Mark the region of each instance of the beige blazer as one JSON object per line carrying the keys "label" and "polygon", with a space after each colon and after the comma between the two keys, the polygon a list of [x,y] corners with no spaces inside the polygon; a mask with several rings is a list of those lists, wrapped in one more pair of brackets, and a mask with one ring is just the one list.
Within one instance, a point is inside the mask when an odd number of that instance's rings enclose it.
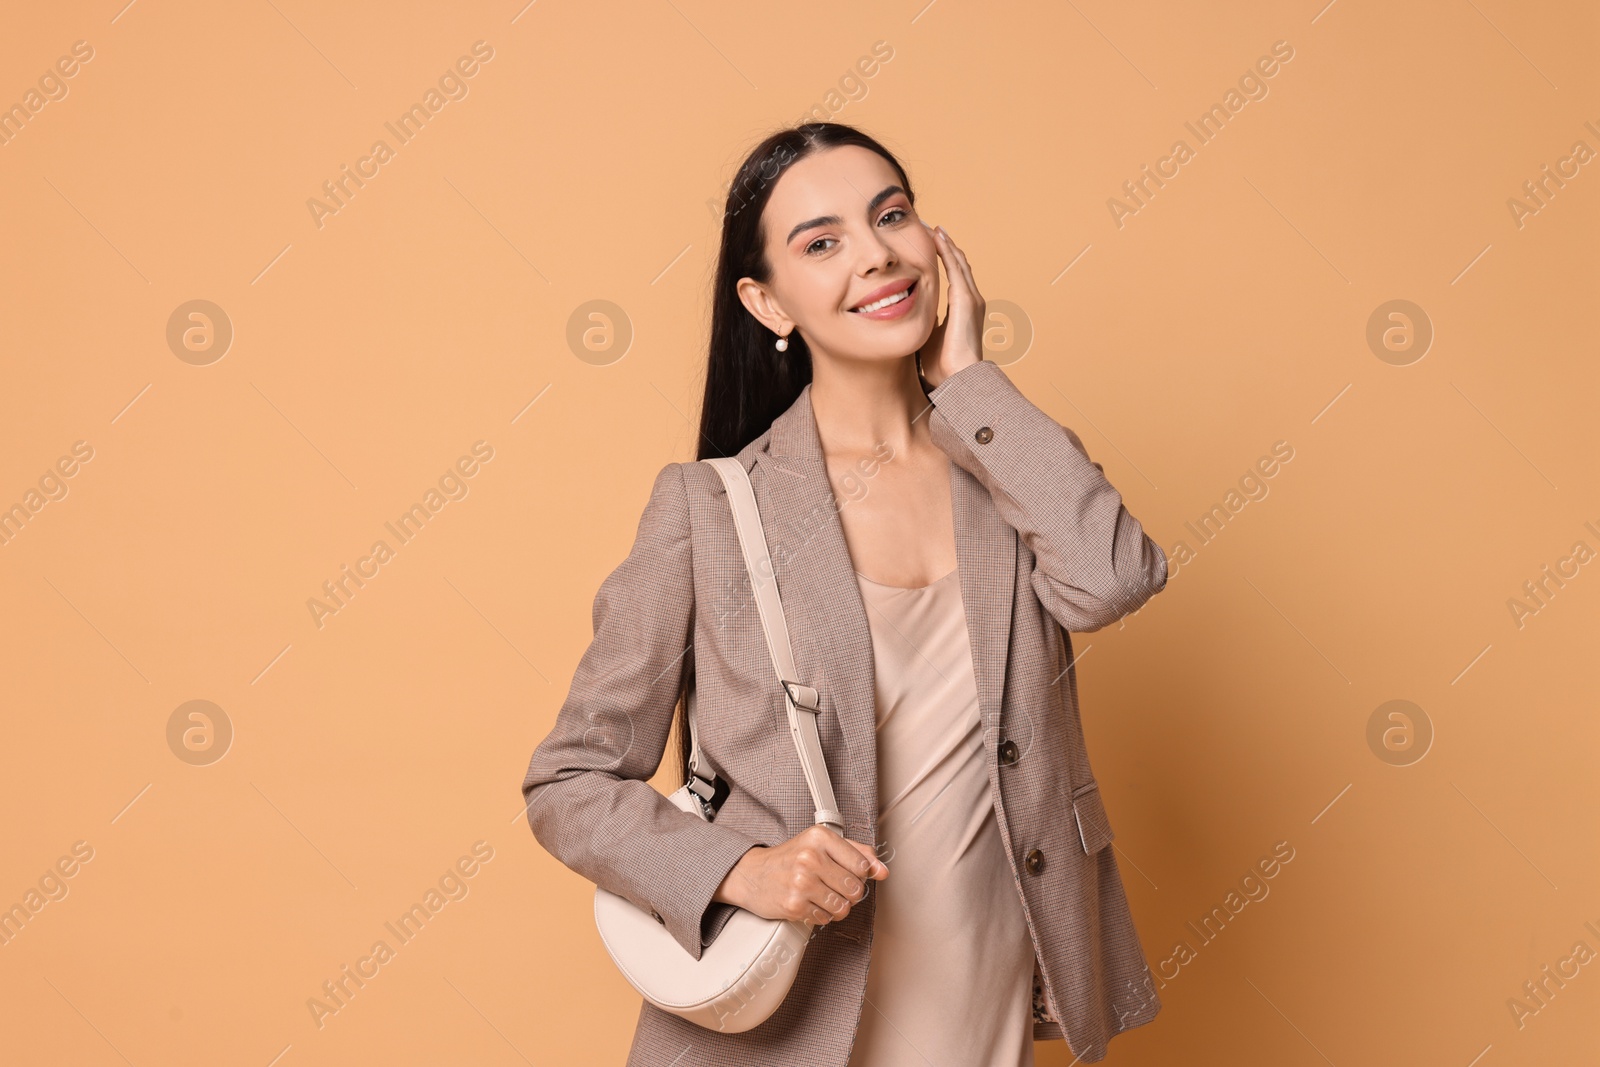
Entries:
{"label": "beige blazer", "polygon": [[[1131,918],[1105,812],[1081,728],[1069,631],[1096,631],[1135,610],[1167,584],[1167,561],[1074,434],[1022,396],[998,364],[984,361],[952,375],[931,393],[931,437],[950,457],[959,582],[966,607],[994,807],[1036,953],[1050,1011],[1035,1017],[1035,1039],[1062,1039],[1086,1063],[1104,1059],[1111,1036],[1153,1020],[1161,1006]],[[583,877],[651,911],[696,959],[734,910],[710,899],[728,871],[755,844],[776,845],[812,825],[814,807],[793,745],[723,485],[709,464],[670,463],[657,476],[630,554],[602,583],[593,605],[594,634],[552,730],[534,752],[522,788],[533,833],[544,848]],[[736,457],[751,472],[802,681],[821,693],[820,737],[849,837],[890,849],[877,836],[875,685],[870,631],[819,442],[808,385],[789,409]],[[877,894],[813,936],[794,986],[775,1015],[742,1035],[711,1032],[643,1002],[628,1064],[653,1067],[763,1063],[845,1067],[863,1006]],[[648,782],[662,762],[682,673],[693,669],[702,749],[732,789],[712,824],[674,807]]]}

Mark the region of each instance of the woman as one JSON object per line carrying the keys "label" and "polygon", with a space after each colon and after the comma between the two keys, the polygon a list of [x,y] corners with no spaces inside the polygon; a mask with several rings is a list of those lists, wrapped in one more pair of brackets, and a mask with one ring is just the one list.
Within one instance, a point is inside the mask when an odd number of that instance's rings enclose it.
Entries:
{"label": "woman", "polygon": [[[847,835],[812,825],[813,811],[750,589],[724,486],[707,463],[669,463],[657,476],[630,555],[602,584],[594,605],[594,634],[552,732],[537,748],[522,786],[534,835],[562,864],[652,913],[696,960],[736,909],[819,924],[794,985],[775,1015],[743,1034],[711,1032],[644,1002],[628,1064],[1028,1065],[1034,1039],[1065,1039],[1080,1060],[1100,1061],[1113,1035],[1152,1020],[1160,1006],[1128,909],[1080,725],[1069,631],[1094,631],[1137,609],[1166,583],[1167,561],[1073,434],[1030,403],[981,352],[984,303],[964,255],[946,233],[919,220],[905,170],[875,139],[844,125],[814,122],[769,137],[746,158],[731,188],[716,283],[699,458],[733,455],[750,471],[802,680],[823,694],[818,727]],[[649,784],[691,683],[702,750],[730,791],[711,823],[677,809]],[[949,284],[947,317],[938,323],[941,261]]]}

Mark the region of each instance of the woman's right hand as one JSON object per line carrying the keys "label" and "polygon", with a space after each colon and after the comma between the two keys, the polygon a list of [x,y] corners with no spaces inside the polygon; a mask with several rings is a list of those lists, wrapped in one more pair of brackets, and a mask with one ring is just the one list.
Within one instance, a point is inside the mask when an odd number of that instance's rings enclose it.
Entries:
{"label": "woman's right hand", "polygon": [[888,867],[878,859],[871,845],[842,837],[826,826],[816,824],[777,846],[760,846],[749,849],[728,873],[712,900],[734,904],[764,918],[809,921],[817,926],[846,918],[852,905],[865,897],[867,877],[881,881],[888,877]]}

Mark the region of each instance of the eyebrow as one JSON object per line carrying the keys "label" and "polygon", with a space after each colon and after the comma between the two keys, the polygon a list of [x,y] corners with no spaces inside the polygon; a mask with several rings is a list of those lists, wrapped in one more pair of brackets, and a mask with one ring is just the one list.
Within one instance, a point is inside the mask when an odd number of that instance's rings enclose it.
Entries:
{"label": "eyebrow", "polygon": [[[836,225],[842,224],[842,219],[834,214],[811,219],[796,225],[790,232],[785,242],[785,246],[802,232],[813,227]],[[867,205],[864,214],[871,215],[881,203],[894,195],[906,193],[904,189],[897,185],[890,185],[874,196]]]}

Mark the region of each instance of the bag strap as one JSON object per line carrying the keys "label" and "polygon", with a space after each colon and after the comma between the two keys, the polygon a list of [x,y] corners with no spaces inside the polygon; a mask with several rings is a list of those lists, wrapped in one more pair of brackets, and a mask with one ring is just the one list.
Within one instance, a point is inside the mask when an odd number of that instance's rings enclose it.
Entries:
{"label": "bag strap", "polygon": [[[821,698],[817,690],[798,681],[788,630],[761,519],[748,473],[737,459],[728,457],[703,460],[714,468],[724,481],[776,677],[784,692],[790,729],[815,807],[815,823],[825,825],[844,837],[844,825],[831,784],[817,726]],[[706,778],[697,772],[702,759],[694,713],[692,688],[686,711],[691,735],[690,786],[703,801],[710,799],[697,785],[712,789],[716,775]]]}

